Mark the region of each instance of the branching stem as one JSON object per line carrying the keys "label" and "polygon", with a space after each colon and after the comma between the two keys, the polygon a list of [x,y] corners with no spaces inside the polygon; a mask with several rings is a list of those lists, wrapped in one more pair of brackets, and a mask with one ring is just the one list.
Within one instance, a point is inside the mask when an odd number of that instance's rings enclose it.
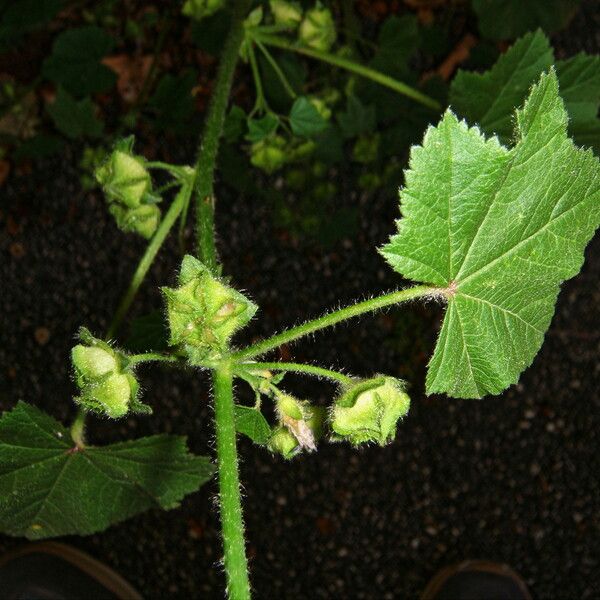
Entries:
{"label": "branching stem", "polygon": [[329,379],[340,383],[344,385],[348,385],[352,383],[354,379],[342,373],[328,369],[316,366],[298,363],[282,362],[253,362],[249,363],[237,363],[234,367],[235,372],[239,367],[245,371],[255,372],[267,370],[291,372],[317,376],[317,377]]}
{"label": "branching stem", "polygon": [[292,342],[324,328],[329,327],[348,319],[389,306],[425,296],[444,298],[442,291],[437,288],[422,286],[416,286],[410,288],[393,292],[372,298],[329,313],[323,316],[289,329],[232,354],[232,360],[239,362],[262,355],[284,344]]}
{"label": "branching stem", "polygon": [[340,56],[312,49],[308,47],[295,44],[280,36],[267,34],[254,29],[253,34],[255,40],[267,46],[271,46],[301,54],[335,66],[364,77],[391,89],[435,111],[441,110],[442,106],[438,101],[424,94],[416,89],[385,74]]}

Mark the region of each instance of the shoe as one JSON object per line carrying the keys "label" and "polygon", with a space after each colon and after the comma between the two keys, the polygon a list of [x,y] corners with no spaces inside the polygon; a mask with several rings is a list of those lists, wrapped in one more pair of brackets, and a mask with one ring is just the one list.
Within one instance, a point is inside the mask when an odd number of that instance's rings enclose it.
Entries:
{"label": "shoe", "polygon": [[141,596],[120,576],[108,567],[79,550],[63,544],[52,542],[46,542],[28,545],[12,553],[0,558],[0,599],[9,600],[142,600]]}
{"label": "shoe", "polygon": [[460,564],[445,568],[437,573],[429,583],[421,596],[421,600],[532,600],[526,585],[522,579],[507,565],[485,561],[466,561]]}

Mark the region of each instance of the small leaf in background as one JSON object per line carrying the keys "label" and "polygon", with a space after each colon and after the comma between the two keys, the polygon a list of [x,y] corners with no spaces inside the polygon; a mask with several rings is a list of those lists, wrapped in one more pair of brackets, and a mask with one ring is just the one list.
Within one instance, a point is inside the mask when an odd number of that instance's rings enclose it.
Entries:
{"label": "small leaf in background", "polygon": [[208,457],[190,455],[183,436],[159,435],[101,447],[74,448],[69,430],[53,418],[38,409],[20,401],[12,411],[4,413],[0,421],[0,530],[10,535],[38,539],[73,534],[85,535],[106,529],[110,525],[152,508],[170,509],[176,507],[183,497],[195,491],[213,476],[214,468]]}
{"label": "small leaf in background", "polygon": [[600,223],[600,164],[590,151],[577,150],[567,136],[567,114],[558,93],[558,82],[554,71],[543,75],[516,116],[516,145],[510,150],[499,144],[496,138],[485,139],[476,127],[470,129],[448,110],[437,127],[429,127],[421,147],[413,147],[405,187],[401,192],[401,215],[397,233],[381,251],[392,267],[406,278],[444,288],[448,304],[442,327],[428,371],[426,385],[428,394],[442,392],[454,397],[478,398],[488,394],[497,394],[516,381],[538,352],[551,320],[561,283],[577,274],[583,262],[583,250]]}
{"label": "small leaf in background", "polygon": [[[513,107],[522,104],[531,86],[554,62],[553,51],[546,36],[539,30],[522,37],[502,56],[490,70],[482,74],[459,70],[451,85],[450,104],[455,112],[469,121],[478,123],[482,130],[489,134],[497,134],[503,142],[508,143],[512,137]],[[593,146],[600,153],[600,122],[597,117],[600,100],[600,57],[581,53],[569,59],[556,62],[560,93],[569,115],[569,131],[579,145]]]}
{"label": "small leaf in background", "polygon": [[513,39],[527,32],[540,27],[547,33],[552,33],[566,26],[578,8],[581,0],[473,0],[472,6],[478,18],[479,28],[482,34],[489,39],[502,40]]}
{"label": "small leaf in background", "polygon": [[322,132],[327,126],[327,122],[307,97],[300,97],[295,100],[289,115],[291,128],[294,134],[299,136],[310,137]]}
{"label": "small leaf in background", "polygon": [[254,443],[262,445],[267,443],[271,434],[271,428],[262,413],[256,408],[239,405],[235,405],[235,416],[236,430],[240,433],[245,435],[251,439]]}
{"label": "small leaf in background", "polygon": [[5,0],[0,3],[0,48],[16,41],[20,36],[49,22],[56,16],[62,5],[62,0],[21,0],[17,2],[13,0]]}
{"label": "small leaf in background", "polygon": [[64,145],[64,140],[56,136],[40,134],[23,142],[16,150],[13,157],[18,161],[26,159],[37,159],[53,155],[59,153],[62,149]]}
{"label": "small leaf in background", "polygon": [[89,137],[93,138],[101,135],[103,128],[102,122],[98,120],[95,114],[95,106],[89,97],[81,100],[77,100],[61,87],[57,92],[55,100],[47,106],[47,110],[51,117],[57,129],[66,136],[72,139],[83,137]]}
{"label": "small leaf in background", "polygon": [[93,93],[106,91],[116,84],[117,77],[115,73],[100,61],[112,50],[114,43],[113,38],[103,30],[94,26],[67,30],[57,36],[53,44],[52,53],[44,62],[42,66],[42,72],[44,76],[61,86],[76,97],[83,97]]}
{"label": "small leaf in background", "polygon": [[170,129],[178,133],[190,132],[185,123],[190,119],[194,112],[195,104],[192,92],[197,80],[197,71],[189,69],[176,76],[169,74],[164,75],[159,82],[155,91],[149,101],[149,106],[156,114],[155,125],[161,129]]}
{"label": "small leaf in background", "polygon": [[247,115],[241,107],[237,105],[234,105],[226,116],[223,127],[223,136],[226,142],[233,143],[239,140],[242,136],[246,128]]}
{"label": "small leaf in background", "polygon": [[131,323],[129,336],[125,342],[125,348],[131,352],[135,353],[139,353],[152,351],[159,352],[165,351],[169,348],[168,341],[169,332],[163,311],[159,310],[155,310],[148,314],[133,319]]}
{"label": "small leaf in background", "polygon": [[259,142],[274,133],[277,129],[279,125],[279,120],[277,116],[271,113],[269,113],[258,119],[248,119],[247,122],[248,132],[246,136],[247,140],[253,143]]}
{"label": "small leaf in background", "polygon": [[347,104],[346,111],[338,114],[338,120],[344,137],[349,138],[355,137],[364,133],[369,133],[373,131],[375,127],[375,110],[373,106],[364,106],[356,96],[350,95],[347,99]]}
{"label": "small leaf in background", "polygon": [[418,22],[415,15],[405,15],[401,17],[392,14],[382,25],[378,37],[377,44],[378,48],[375,55],[370,64],[371,68],[392,75],[398,76],[406,71],[408,61],[418,48],[419,42]]}

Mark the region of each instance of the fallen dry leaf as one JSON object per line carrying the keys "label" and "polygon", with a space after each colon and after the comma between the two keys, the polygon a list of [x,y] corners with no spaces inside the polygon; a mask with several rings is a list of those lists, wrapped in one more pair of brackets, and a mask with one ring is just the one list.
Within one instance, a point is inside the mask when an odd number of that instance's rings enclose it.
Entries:
{"label": "fallen dry leaf", "polygon": [[118,77],[117,84],[117,89],[123,101],[129,104],[135,103],[142,89],[151,67],[152,61],[152,56],[148,55],[133,57],[126,54],[120,54],[103,58],[102,63],[108,67],[116,73]]}

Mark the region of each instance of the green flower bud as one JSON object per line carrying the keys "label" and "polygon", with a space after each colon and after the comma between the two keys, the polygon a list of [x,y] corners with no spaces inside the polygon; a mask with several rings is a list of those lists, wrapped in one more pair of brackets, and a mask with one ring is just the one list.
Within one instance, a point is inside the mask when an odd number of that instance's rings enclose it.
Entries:
{"label": "green flower bud", "polygon": [[282,455],[286,459],[290,459],[300,453],[301,448],[296,438],[289,432],[287,428],[283,426],[280,426],[274,429],[267,445],[268,448],[274,453]]}
{"label": "green flower bud", "polygon": [[[313,407],[307,401],[303,401],[284,393],[279,393],[277,397],[277,403],[276,407],[280,422],[286,429],[296,442],[294,449],[297,453],[304,449],[311,451],[316,451],[316,442],[322,435],[326,412],[322,407]],[[284,439],[284,435],[280,435],[280,442]]]}
{"label": "green flower bud", "polygon": [[296,28],[302,20],[302,9],[299,3],[282,0],[270,0],[270,7],[276,24],[288,27],[291,29]]}
{"label": "green flower bud", "polygon": [[122,417],[130,411],[137,412],[151,412],[150,407],[141,403],[138,399],[139,386],[128,364],[127,356],[114,349],[108,344],[93,337],[86,328],[82,328],[80,332],[81,344],[76,345],[72,350],[72,361],[74,369],[76,382],[82,394],[74,400],[86,409],[100,413],[112,418]]}
{"label": "green flower bud", "polygon": [[167,304],[167,311],[170,333],[170,345],[182,347],[191,361],[200,363],[206,360],[214,360],[220,357],[227,348],[231,338],[236,331],[247,324],[257,310],[257,306],[240,293],[213,276],[205,265],[193,257],[186,254],[183,260],[179,278],[179,288],[162,288]]}
{"label": "green flower bud", "polygon": [[311,96],[309,99],[310,102],[315,108],[322,118],[326,121],[330,119],[332,113],[331,109],[327,105],[325,100],[319,97]]}
{"label": "green flower bud", "polygon": [[303,44],[319,51],[325,52],[329,51],[337,37],[334,20],[331,11],[323,6],[319,1],[316,6],[307,12],[299,28],[299,41]]}
{"label": "green flower bud", "polygon": [[285,150],[286,142],[283,137],[275,135],[276,136],[270,136],[252,145],[250,162],[254,166],[261,169],[267,173],[270,174],[282,167],[286,162],[287,159]]}
{"label": "green flower bud", "polygon": [[334,439],[345,439],[356,445],[361,443],[373,441],[383,446],[395,438],[397,421],[409,412],[410,398],[405,392],[401,381],[391,377],[383,376],[378,376],[361,382],[350,387],[336,400],[330,417],[332,429],[334,433]]}
{"label": "green flower bud", "polygon": [[136,233],[149,240],[154,234],[160,222],[161,216],[161,211],[156,205],[152,204],[142,205],[136,208],[129,209],[115,203],[109,204],[109,212],[113,215],[118,226],[123,231]]}
{"label": "green flower bud", "polygon": [[196,20],[200,20],[213,14],[218,10],[225,6],[225,0],[186,0],[182,8],[182,14]]}

